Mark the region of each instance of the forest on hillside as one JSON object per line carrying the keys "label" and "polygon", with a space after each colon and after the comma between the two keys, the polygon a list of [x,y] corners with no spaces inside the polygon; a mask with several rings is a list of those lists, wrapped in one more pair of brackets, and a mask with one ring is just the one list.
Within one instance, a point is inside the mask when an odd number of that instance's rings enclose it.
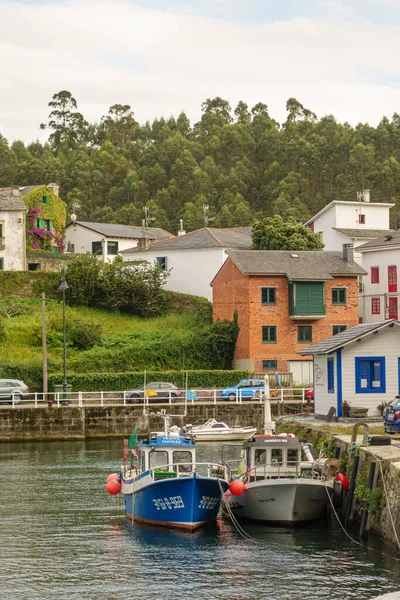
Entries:
{"label": "forest on hillside", "polygon": [[287,100],[287,120],[280,125],[269,113],[267,105],[260,102],[250,109],[243,101],[233,109],[227,101],[219,97],[203,101],[201,120],[193,125],[184,113],[139,124],[130,106],[114,104],[99,123],[89,123],[79,111],[77,102],[70,92],[64,90],[54,95],[50,102],[48,122],[39,126],[49,132],[48,143],[14,141],[10,144],[0,133],[0,186],[37,184],[55,182],[60,184],[60,196],[67,202],[69,214],[76,212],[78,220],[140,225],[146,215],[149,225],[176,232],[181,218],[186,231],[204,226],[206,217],[208,226],[227,227],[251,225],[257,219],[275,214],[305,220],[333,200],[357,200],[357,191],[367,188],[371,189],[371,201],[394,202],[391,227],[400,228],[400,115],[395,113],[391,119],[384,117],[376,128],[362,122],[355,127],[339,123],[330,115],[319,118],[294,98]]}

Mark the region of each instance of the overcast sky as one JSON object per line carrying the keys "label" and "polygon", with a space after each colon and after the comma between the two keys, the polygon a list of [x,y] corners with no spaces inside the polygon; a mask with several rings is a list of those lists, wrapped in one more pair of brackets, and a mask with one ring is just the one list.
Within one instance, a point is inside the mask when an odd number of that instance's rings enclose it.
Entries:
{"label": "overcast sky", "polygon": [[285,120],[285,102],[293,96],[320,116],[332,113],[339,121],[378,123],[381,117],[400,110],[400,0],[218,0],[90,0],[47,2],[36,0],[0,0],[0,132],[10,141],[21,139],[26,142],[47,137],[39,128],[40,122],[46,121],[49,110],[47,105],[53,94],[63,89],[69,90],[77,100],[79,109],[88,121],[99,121],[113,103],[130,104],[139,122],[157,117],[175,115],[184,109],[193,123],[200,118],[202,100],[219,95],[227,99],[233,108],[240,99],[252,106],[261,100],[269,106],[271,116],[280,121]]}

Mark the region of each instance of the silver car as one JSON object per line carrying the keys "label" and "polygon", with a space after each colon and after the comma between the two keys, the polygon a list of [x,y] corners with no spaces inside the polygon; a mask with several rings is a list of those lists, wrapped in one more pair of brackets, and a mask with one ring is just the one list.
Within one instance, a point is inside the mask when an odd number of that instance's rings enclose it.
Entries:
{"label": "silver car", "polygon": [[14,404],[20,404],[21,401],[29,396],[29,389],[24,382],[20,380],[10,379],[0,379],[0,402],[12,403],[14,399]]}
{"label": "silver car", "polygon": [[181,389],[172,384],[167,382],[151,382],[135,390],[128,391],[126,395],[126,403],[137,403],[146,396],[149,403],[169,402],[170,397],[172,401],[180,395]]}

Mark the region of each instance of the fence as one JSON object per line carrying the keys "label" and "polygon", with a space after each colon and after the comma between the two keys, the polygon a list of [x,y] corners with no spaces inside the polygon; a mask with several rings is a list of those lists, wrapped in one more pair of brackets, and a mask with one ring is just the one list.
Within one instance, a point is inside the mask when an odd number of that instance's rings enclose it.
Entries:
{"label": "fence", "polygon": [[[1,403],[7,402],[15,408],[26,406],[36,408],[58,406],[70,406],[74,407],[95,406],[105,407],[126,405],[133,406],[142,406],[143,412],[147,411],[149,406],[158,405],[186,405],[191,404],[214,405],[227,405],[233,408],[237,405],[246,404],[263,404],[262,390],[254,396],[245,396],[241,390],[236,390],[236,394],[231,394],[229,398],[222,398],[220,394],[221,388],[209,389],[194,389],[181,391],[178,396],[170,391],[162,397],[147,395],[143,397],[131,397],[129,391],[112,391],[82,392],[62,391],[47,393],[39,392],[27,394],[21,399],[18,393],[14,395],[10,399],[0,398]],[[313,405],[312,399],[306,397],[305,391],[310,388],[282,388],[278,390],[270,390],[270,403],[278,406],[278,414],[283,414],[285,404],[298,405],[301,411]]]}

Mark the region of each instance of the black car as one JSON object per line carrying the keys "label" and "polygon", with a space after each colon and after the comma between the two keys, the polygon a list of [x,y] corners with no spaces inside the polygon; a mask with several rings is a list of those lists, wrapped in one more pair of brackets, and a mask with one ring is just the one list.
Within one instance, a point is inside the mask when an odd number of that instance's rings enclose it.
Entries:
{"label": "black car", "polygon": [[169,399],[174,400],[179,396],[181,389],[172,384],[167,382],[150,382],[145,385],[137,389],[128,391],[126,395],[126,399],[127,403],[137,403],[146,396],[149,403],[169,402]]}

